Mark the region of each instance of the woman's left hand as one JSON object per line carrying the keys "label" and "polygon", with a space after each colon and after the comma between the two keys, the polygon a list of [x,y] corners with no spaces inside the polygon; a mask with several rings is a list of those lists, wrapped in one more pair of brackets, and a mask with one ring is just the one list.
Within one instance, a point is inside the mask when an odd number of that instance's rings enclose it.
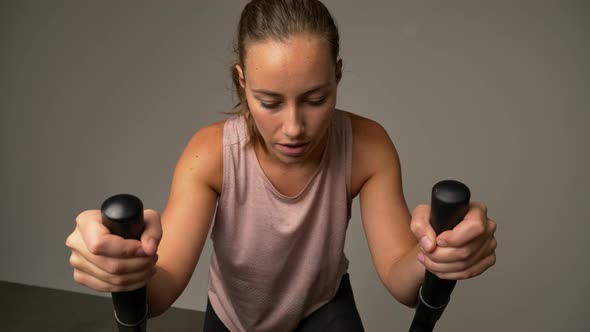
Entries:
{"label": "woman's left hand", "polygon": [[430,271],[441,279],[456,280],[467,279],[479,275],[495,264],[496,260],[495,250],[498,245],[495,236],[496,222],[488,218],[486,205],[480,202],[472,202],[468,212],[463,219],[454,229],[443,232],[437,236],[430,224],[430,205],[420,205],[414,210],[411,223],[411,229],[419,242],[422,250],[418,255],[418,260]]}

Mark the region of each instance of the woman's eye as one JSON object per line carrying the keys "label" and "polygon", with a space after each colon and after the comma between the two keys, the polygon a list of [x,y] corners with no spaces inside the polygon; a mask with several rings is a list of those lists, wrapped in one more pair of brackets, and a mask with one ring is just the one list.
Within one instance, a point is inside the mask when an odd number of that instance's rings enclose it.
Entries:
{"label": "woman's eye", "polygon": [[261,106],[264,108],[270,109],[274,109],[279,108],[277,107],[281,104],[279,103],[269,103],[261,102]]}
{"label": "woman's eye", "polygon": [[326,98],[319,98],[321,99],[309,100],[308,103],[309,104],[313,106],[319,106],[323,104],[325,102]]}
{"label": "woman's eye", "polygon": [[[279,108],[281,104],[281,102],[267,102],[261,101],[260,105],[264,108],[269,109],[274,109],[272,110]],[[306,103],[312,106],[321,106],[327,100],[325,99],[327,98],[323,97],[318,99],[307,100]]]}

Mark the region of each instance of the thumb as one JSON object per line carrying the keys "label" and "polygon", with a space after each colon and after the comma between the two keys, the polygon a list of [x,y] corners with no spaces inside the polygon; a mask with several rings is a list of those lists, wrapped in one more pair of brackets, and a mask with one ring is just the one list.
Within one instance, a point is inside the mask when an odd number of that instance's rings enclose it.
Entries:
{"label": "thumb", "polygon": [[436,247],[436,234],[430,223],[430,205],[418,205],[415,209],[412,215],[411,225],[411,229],[414,235],[419,242],[421,247],[424,252],[429,253],[433,252]]}
{"label": "thumb", "polygon": [[144,211],[144,219],[145,227],[141,237],[141,245],[143,250],[146,255],[150,256],[155,254],[160,241],[162,236],[162,231],[159,213],[153,210],[149,209]]}

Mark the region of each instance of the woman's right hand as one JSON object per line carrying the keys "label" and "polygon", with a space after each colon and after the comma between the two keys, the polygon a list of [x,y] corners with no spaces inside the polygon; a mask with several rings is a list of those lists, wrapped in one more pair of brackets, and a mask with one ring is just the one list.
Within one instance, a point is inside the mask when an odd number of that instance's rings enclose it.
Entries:
{"label": "woman's right hand", "polygon": [[129,291],[145,286],[156,271],[156,263],[158,259],[157,248],[162,236],[162,230],[159,213],[153,210],[144,210],[144,216],[145,228],[140,240],[126,239],[110,234],[109,230],[102,224],[101,210],[88,210],[79,214],[76,220],[77,228],[67,237],[65,244],[71,249],[70,264],[74,267],[73,276],[74,280],[78,283],[101,292],[112,292]]}

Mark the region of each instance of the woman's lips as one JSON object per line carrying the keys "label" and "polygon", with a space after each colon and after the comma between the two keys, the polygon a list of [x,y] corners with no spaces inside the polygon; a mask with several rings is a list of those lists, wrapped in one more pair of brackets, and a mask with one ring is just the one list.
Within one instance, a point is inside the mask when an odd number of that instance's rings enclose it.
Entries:
{"label": "woman's lips", "polygon": [[305,150],[308,145],[308,143],[300,143],[296,144],[278,144],[278,146],[281,152],[287,155],[292,156],[297,156],[302,155],[305,151]]}

